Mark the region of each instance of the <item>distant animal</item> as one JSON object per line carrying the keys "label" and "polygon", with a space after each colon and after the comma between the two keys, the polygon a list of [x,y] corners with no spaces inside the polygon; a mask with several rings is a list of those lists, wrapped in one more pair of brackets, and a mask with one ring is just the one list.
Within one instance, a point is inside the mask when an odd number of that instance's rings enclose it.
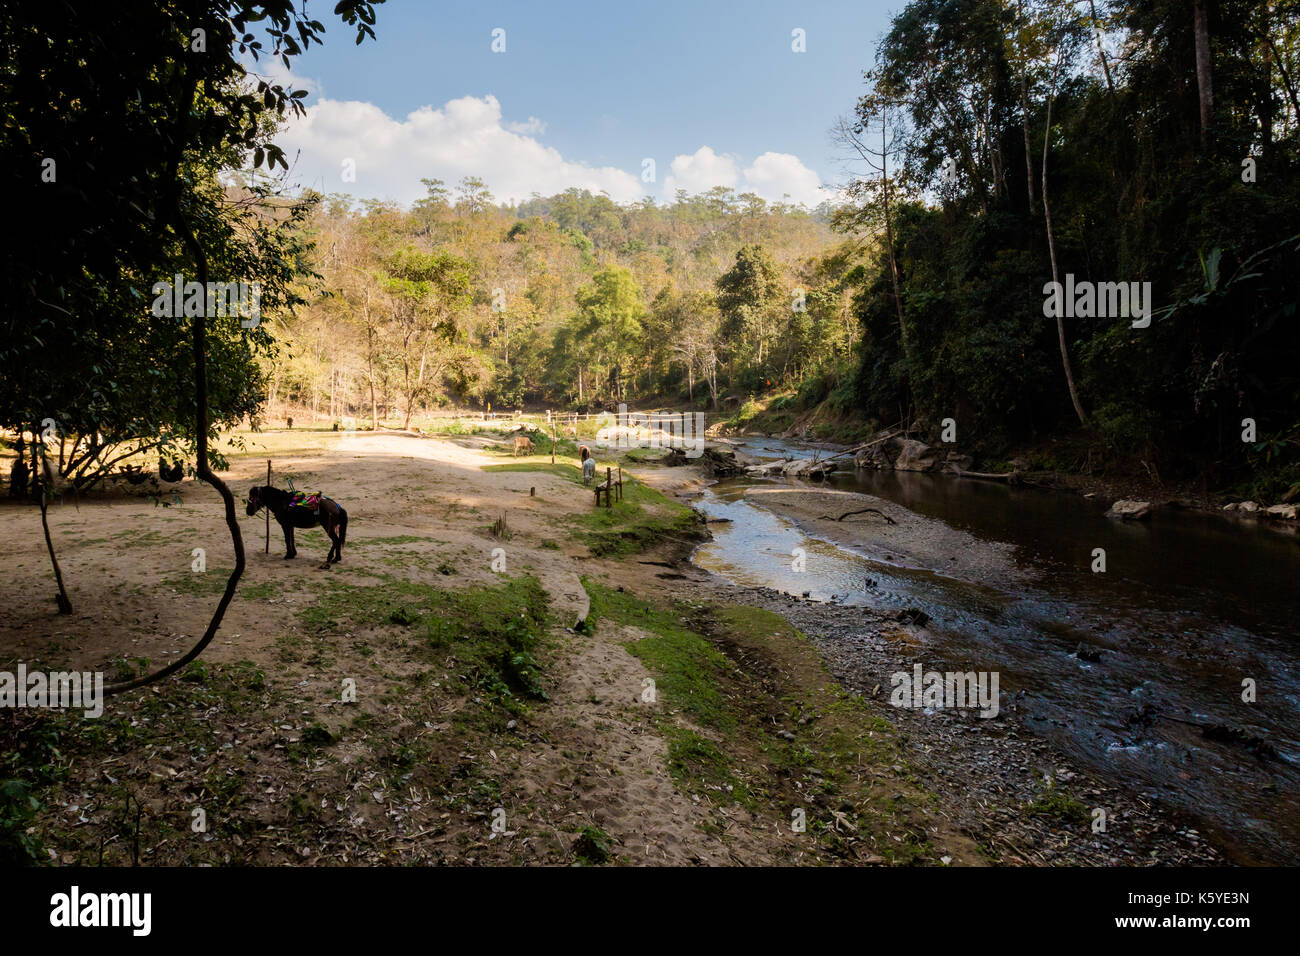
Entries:
{"label": "distant animal", "polygon": [[287,428],[292,429],[293,425],[293,417],[286,417]]}
{"label": "distant animal", "polygon": [[297,557],[294,536],[294,528],[311,528],[318,525],[325,530],[332,544],[323,567],[341,560],[348,522],[347,511],[335,501],[320,494],[293,493],[270,486],[256,486],[250,490],[246,510],[250,517],[263,507],[267,507],[283,530],[286,546],[285,561]]}
{"label": "distant animal", "polygon": [[588,484],[594,478],[596,463],[587,446],[584,445],[579,447],[579,454],[582,470],[584,484]]}
{"label": "distant animal", "polygon": [[174,459],[171,466],[166,465],[160,458],[159,465],[159,476],[163,481],[170,482],[178,482],[183,479],[184,469],[183,463],[178,459]]}
{"label": "distant animal", "polygon": [[121,465],[119,472],[130,484],[137,485],[146,481],[150,476],[144,473],[139,465]]}
{"label": "distant animal", "polygon": [[534,449],[532,441],[529,437],[520,435],[515,437],[514,442],[514,454],[516,457],[520,454],[521,450],[526,454],[532,454]]}

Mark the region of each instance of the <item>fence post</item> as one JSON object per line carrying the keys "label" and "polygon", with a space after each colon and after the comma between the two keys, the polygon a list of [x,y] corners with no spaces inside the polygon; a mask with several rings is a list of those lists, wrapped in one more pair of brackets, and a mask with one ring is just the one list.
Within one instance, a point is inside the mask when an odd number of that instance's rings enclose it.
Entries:
{"label": "fence post", "polygon": [[[265,553],[269,554],[269,531],[270,511],[269,507],[264,508],[266,513],[265,540]],[[267,487],[271,486],[271,460],[267,459]]]}
{"label": "fence post", "polygon": [[607,466],[606,497],[606,504],[607,508],[612,508],[612,469]]}

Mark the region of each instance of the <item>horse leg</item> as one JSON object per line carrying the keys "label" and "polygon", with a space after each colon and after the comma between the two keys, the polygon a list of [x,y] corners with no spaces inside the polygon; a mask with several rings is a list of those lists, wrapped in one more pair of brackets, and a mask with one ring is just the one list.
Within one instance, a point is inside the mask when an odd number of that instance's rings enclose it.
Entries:
{"label": "horse leg", "polygon": [[331,542],[331,546],[327,556],[326,563],[332,563],[340,558],[336,557],[339,547],[339,540],[335,530],[336,526],[333,516],[327,516],[322,523],[322,526],[326,532]]}
{"label": "horse leg", "polygon": [[286,520],[282,525],[284,532],[286,544],[286,551],[285,560],[289,560],[296,557],[296,550],[294,538],[294,529],[292,524]]}

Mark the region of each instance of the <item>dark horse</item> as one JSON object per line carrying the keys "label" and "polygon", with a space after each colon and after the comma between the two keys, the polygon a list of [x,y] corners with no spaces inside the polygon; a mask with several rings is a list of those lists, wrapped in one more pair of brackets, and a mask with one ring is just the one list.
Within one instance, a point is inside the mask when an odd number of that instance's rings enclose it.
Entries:
{"label": "dark horse", "polygon": [[337,502],[323,496],[318,498],[314,506],[293,505],[293,495],[286,491],[269,486],[257,486],[250,490],[247,506],[247,514],[253,516],[261,507],[267,507],[283,530],[286,544],[285,560],[295,558],[297,553],[294,541],[294,528],[310,528],[319,524],[326,532],[332,543],[325,565],[341,560],[343,546],[345,542],[348,519],[347,513]]}

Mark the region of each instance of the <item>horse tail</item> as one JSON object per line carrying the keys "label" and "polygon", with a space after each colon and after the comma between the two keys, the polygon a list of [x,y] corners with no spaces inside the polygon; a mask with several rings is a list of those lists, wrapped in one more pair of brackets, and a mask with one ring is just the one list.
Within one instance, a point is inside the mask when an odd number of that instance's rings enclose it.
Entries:
{"label": "horse tail", "polygon": [[340,556],[345,543],[348,520],[348,516],[346,510],[339,505],[339,534],[338,549]]}

